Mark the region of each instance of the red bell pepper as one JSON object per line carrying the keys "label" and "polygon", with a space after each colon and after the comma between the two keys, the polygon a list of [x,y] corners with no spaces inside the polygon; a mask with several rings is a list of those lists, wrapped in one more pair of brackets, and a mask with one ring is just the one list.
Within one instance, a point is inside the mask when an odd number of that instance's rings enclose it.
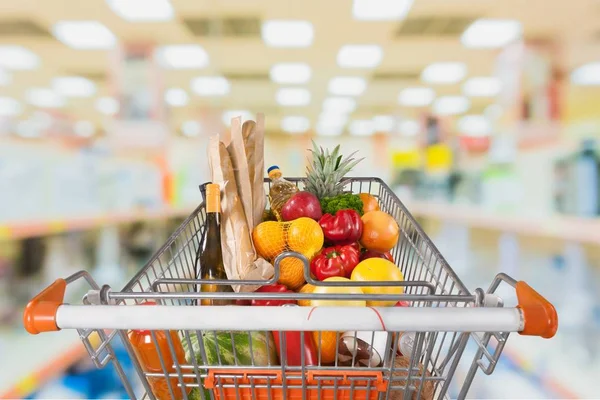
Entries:
{"label": "red bell pepper", "polygon": [[[285,304],[297,304],[297,300],[269,299],[254,299],[250,302],[252,306],[281,306]],[[256,292],[263,293],[285,293],[289,292],[293,293],[293,291],[288,289],[285,285],[281,284],[273,284],[260,287]]]}
{"label": "red bell pepper", "polygon": [[342,210],[338,210],[335,215],[327,214],[323,215],[319,221],[319,224],[322,229],[326,240],[336,245],[347,245],[357,242],[361,237],[363,229],[363,223],[359,214],[355,210],[349,209]]}
{"label": "red bell pepper", "polygon": [[326,248],[313,258],[310,265],[312,274],[320,281],[322,281],[330,277],[345,277],[350,278],[353,270],[359,262],[359,251],[352,245],[346,245],[344,246],[335,246]]}

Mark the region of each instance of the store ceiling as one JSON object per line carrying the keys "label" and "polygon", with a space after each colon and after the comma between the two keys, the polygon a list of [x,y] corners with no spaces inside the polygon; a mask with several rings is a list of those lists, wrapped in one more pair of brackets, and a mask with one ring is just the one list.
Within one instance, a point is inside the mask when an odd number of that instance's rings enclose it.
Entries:
{"label": "store ceiling", "polygon": [[[74,50],[55,39],[50,32],[54,23],[63,20],[97,20],[107,27],[124,43],[140,43],[160,45],[196,43],[203,46],[211,60],[206,68],[191,70],[164,70],[163,75],[165,88],[180,87],[189,92],[189,106],[170,110],[174,127],[197,114],[198,109],[205,106],[227,109],[246,109],[265,112],[271,129],[278,127],[280,118],[287,115],[303,115],[315,122],[328,95],[327,84],[335,76],[359,76],[367,79],[367,89],[356,98],[358,106],[352,117],[359,118],[382,114],[410,114],[415,111],[398,106],[398,93],[405,87],[421,85],[420,73],[429,63],[455,61],[467,63],[468,76],[492,76],[497,50],[465,48],[460,42],[460,33],[476,18],[515,18],[523,23],[525,37],[552,39],[558,44],[560,65],[566,72],[584,63],[597,60],[600,53],[600,4],[595,0],[416,0],[404,21],[359,21],[352,18],[351,0],[172,0],[176,18],[168,22],[128,22],[116,15],[103,0],[0,0],[0,44],[16,44],[24,46],[39,55],[42,65],[33,71],[16,71],[10,84],[0,88],[1,94],[23,101],[26,89],[33,86],[48,87],[53,77],[67,75],[80,75],[94,80],[98,86],[98,96],[115,94],[110,72],[111,52],[106,50]],[[269,81],[269,68],[278,62],[307,62],[312,68],[312,76],[308,84],[294,85],[307,88],[311,95],[310,105],[301,107],[282,107],[275,102],[277,88],[284,86]],[[310,20],[314,28],[314,41],[310,47],[291,49],[267,47],[260,36],[260,22],[272,19]],[[345,44],[377,44],[383,47],[383,59],[375,69],[343,69],[336,64],[338,49]],[[226,97],[206,98],[195,96],[190,89],[190,82],[195,76],[222,75],[230,77],[231,91]],[[64,110],[78,118],[99,122],[103,117],[92,107],[96,98],[68,100]],[[461,95],[462,80],[459,84],[433,85],[438,95]],[[492,101],[474,99],[470,113],[479,112]],[[225,20],[219,35],[211,34],[217,20]]]}

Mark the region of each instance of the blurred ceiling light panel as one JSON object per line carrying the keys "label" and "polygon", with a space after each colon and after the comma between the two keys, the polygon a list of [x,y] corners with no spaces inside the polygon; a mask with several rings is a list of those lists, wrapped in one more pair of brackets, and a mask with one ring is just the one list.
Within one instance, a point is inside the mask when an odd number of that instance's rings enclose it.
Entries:
{"label": "blurred ceiling light panel", "polygon": [[229,81],[225,78],[221,76],[207,76],[203,77],[199,77],[195,78],[191,81],[191,90],[196,94],[200,96],[223,96],[227,95],[230,91],[230,85]]}
{"label": "blurred ceiling light panel", "polygon": [[222,121],[225,126],[229,126],[231,125],[231,121],[232,119],[237,117],[241,117],[242,123],[248,120],[252,120],[254,117],[252,113],[250,111],[246,110],[229,110],[222,113]]}
{"label": "blurred ceiling light panel", "polygon": [[521,37],[522,33],[522,26],[520,21],[509,19],[478,19],[469,26],[463,33],[461,37],[461,42],[465,47],[472,48],[498,48],[503,47]]}
{"label": "blurred ceiling light panel", "polygon": [[201,126],[199,122],[197,121],[190,120],[182,123],[181,130],[181,131],[184,136],[191,137],[198,137],[201,132]]}
{"label": "blurred ceiling light panel", "polygon": [[52,28],[52,32],[55,37],[64,44],[72,48],[80,50],[100,50],[113,48],[117,42],[116,36],[104,25],[96,21],[58,21]]}
{"label": "blurred ceiling light panel", "polygon": [[323,103],[323,109],[325,112],[338,113],[349,113],[353,112],[356,108],[356,102],[353,98],[349,97],[330,97],[325,99]]}
{"label": "blurred ceiling light panel", "polygon": [[399,104],[405,106],[417,107],[421,107],[429,105],[434,100],[435,96],[435,92],[433,89],[425,87],[411,87],[403,89],[399,94],[398,99]]}
{"label": "blurred ceiling light panel", "polygon": [[372,120],[355,120],[350,123],[349,127],[349,131],[351,135],[358,136],[370,136],[374,134],[375,130],[374,125]]}
{"label": "blurred ceiling light panel", "polygon": [[3,69],[0,69],[0,86],[5,86],[9,85],[12,80],[12,78],[11,74],[7,71]]}
{"label": "blurred ceiling light panel", "polygon": [[262,38],[266,45],[270,47],[296,48],[301,47],[310,47],[314,38],[314,32],[312,22],[301,20],[268,20],[263,22],[261,29]]}
{"label": "blurred ceiling light panel", "polygon": [[114,13],[123,19],[130,22],[151,22],[168,21],[174,18],[174,10],[169,0],[106,0],[108,5]]}
{"label": "blurred ceiling light panel", "polygon": [[280,88],[276,93],[276,100],[279,105],[284,106],[305,106],[309,104],[311,99],[311,94],[307,89],[301,88]]}
{"label": "blurred ceiling light panel", "polygon": [[51,85],[53,90],[60,95],[67,97],[79,97],[84,98],[93,96],[96,92],[96,85],[90,80],[82,77],[72,76],[66,76],[64,77],[58,77],[53,79]]}
{"label": "blurred ceiling light panel", "polygon": [[0,97],[0,116],[6,117],[11,116],[19,115],[22,111],[22,107],[19,101],[9,97]]}
{"label": "blurred ceiling light panel", "polygon": [[393,131],[396,126],[396,121],[394,117],[385,115],[381,115],[373,117],[373,125],[376,132],[389,132]]}
{"label": "blurred ceiling light panel", "polygon": [[595,86],[600,85],[600,62],[592,62],[583,65],[575,69],[571,74],[570,79],[572,83],[576,85],[580,85]]}
{"label": "blurred ceiling light panel", "polygon": [[305,63],[280,63],[272,66],[270,70],[270,78],[273,82],[281,84],[300,84],[307,83],[310,79],[312,74],[311,67]]}
{"label": "blurred ceiling light panel", "polygon": [[433,104],[432,108],[434,113],[438,115],[454,115],[463,113],[467,111],[470,107],[470,102],[467,97],[461,96],[442,96],[437,98]]}
{"label": "blurred ceiling light panel", "polygon": [[101,113],[105,115],[114,115],[118,113],[120,106],[119,102],[115,99],[111,97],[101,97],[96,100],[95,104],[95,108]]}
{"label": "blurred ceiling light panel", "polygon": [[182,107],[187,105],[189,98],[187,93],[184,89],[178,88],[171,88],[166,90],[164,95],[164,99],[167,104],[172,107]]}
{"label": "blurred ceiling light panel", "polygon": [[159,47],[156,53],[157,60],[162,67],[169,69],[198,69],[206,67],[209,63],[209,55],[202,46],[194,44],[182,44],[180,45],[170,45]]}
{"label": "blurred ceiling light panel", "polygon": [[319,136],[338,136],[342,134],[343,132],[344,125],[328,124],[323,122],[319,122],[316,126],[315,130]]}
{"label": "blurred ceiling light panel", "polygon": [[400,121],[399,126],[399,131],[402,135],[407,136],[414,136],[418,134],[421,128],[421,126],[418,121],[412,120],[407,120],[409,119]]}
{"label": "blurred ceiling light panel", "polygon": [[341,96],[357,96],[361,94],[365,91],[367,85],[365,79],[360,77],[336,77],[331,79],[328,84],[328,90],[330,94]]}
{"label": "blurred ceiling light panel", "polygon": [[421,75],[421,78],[424,82],[432,84],[451,84],[459,82],[464,79],[467,74],[467,68],[465,64],[460,62],[439,62],[431,64],[424,69]]}
{"label": "blurred ceiling light panel", "polygon": [[375,68],[381,63],[383,56],[383,51],[380,45],[343,45],[340,49],[337,55],[337,64],[343,68]]}
{"label": "blurred ceiling light panel", "polygon": [[340,126],[342,127],[346,125],[348,118],[347,114],[342,114],[325,112],[319,115],[318,124],[330,126]]}
{"label": "blurred ceiling light panel", "polygon": [[48,88],[31,88],[26,91],[25,97],[28,103],[37,107],[42,108],[62,108],[65,104],[64,98],[52,90]]}
{"label": "blurred ceiling light panel", "polygon": [[92,122],[86,120],[82,120],[75,123],[73,128],[74,132],[77,136],[84,137],[90,137],[94,135],[96,131],[96,128]]}
{"label": "blurred ceiling light panel", "polygon": [[358,20],[379,21],[388,20],[400,20],[404,19],[410,10],[413,0],[354,0],[352,10],[354,18]]}
{"label": "blurred ceiling light panel", "polygon": [[493,97],[497,96],[500,92],[501,88],[501,83],[499,79],[495,77],[472,77],[467,80],[463,85],[463,94],[470,97]]}
{"label": "blurred ceiling light panel", "polygon": [[40,64],[40,57],[25,47],[16,45],[0,45],[0,67],[12,70],[31,70],[37,68]]}
{"label": "blurred ceiling light panel", "polygon": [[281,124],[281,129],[286,132],[291,133],[303,133],[307,131],[310,127],[310,122],[308,118],[300,116],[287,116],[282,119]]}
{"label": "blurred ceiling light panel", "polygon": [[482,115],[465,115],[458,120],[458,129],[459,133],[469,136],[481,137],[482,136],[487,136],[491,134],[492,127],[489,119]]}

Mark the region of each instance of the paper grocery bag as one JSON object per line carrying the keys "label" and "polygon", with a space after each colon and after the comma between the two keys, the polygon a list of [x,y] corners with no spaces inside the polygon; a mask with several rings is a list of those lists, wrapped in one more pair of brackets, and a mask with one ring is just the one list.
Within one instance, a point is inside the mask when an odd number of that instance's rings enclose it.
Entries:
{"label": "paper grocery bag", "polygon": [[252,190],[252,186],[249,174],[249,169],[244,140],[242,132],[241,117],[236,117],[231,120],[231,142],[227,147],[231,160],[235,176],[237,189],[239,194],[244,211],[247,225],[251,230],[254,226],[253,217],[254,214],[252,201],[253,199]]}
{"label": "paper grocery bag", "polygon": [[264,135],[265,131],[264,124],[264,114],[260,113],[257,116],[254,132],[254,152],[249,161],[253,166],[251,170],[253,213],[253,228],[262,222],[263,214],[266,204],[266,197],[264,181]]}
{"label": "paper grocery bag", "polygon": [[[220,142],[218,136],[214,136],[209,139],[208,154],[212,182],[221,185],[221,243],[224,266],[228,279],[233,280],[268,280],[273,276],[274,272],[272,265],[262,258],[257,258],[251,241],[251,237],[241,199],[238,193],[236,178],[232,162],[228,150],[224,143]],[[237,285],[232,285],[233,291],[255,291],[259,286]]]}

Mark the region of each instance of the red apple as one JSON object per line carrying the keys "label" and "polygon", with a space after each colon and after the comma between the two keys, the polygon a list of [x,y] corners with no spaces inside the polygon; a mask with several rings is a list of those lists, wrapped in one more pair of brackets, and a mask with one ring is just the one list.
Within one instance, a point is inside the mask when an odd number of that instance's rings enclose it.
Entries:
{"label": "red apple", "polygon": [[300,191],[291,196],[289,200],[286,202],[281,211],[281,216],[284,221],[291,221],[303,217],[307,217],[318,221],[322,215],[322,209],[318,198],[312,193],[304,191]]}
{"label": "red apple", "polygon": [[366,250],[361,254],[360,259],[362,261],[369,258],[383,258],[388,260],[389,261],[394,262],[394,261],[393,257],[389,251],[387,252],[380,252],[372,250]]}

